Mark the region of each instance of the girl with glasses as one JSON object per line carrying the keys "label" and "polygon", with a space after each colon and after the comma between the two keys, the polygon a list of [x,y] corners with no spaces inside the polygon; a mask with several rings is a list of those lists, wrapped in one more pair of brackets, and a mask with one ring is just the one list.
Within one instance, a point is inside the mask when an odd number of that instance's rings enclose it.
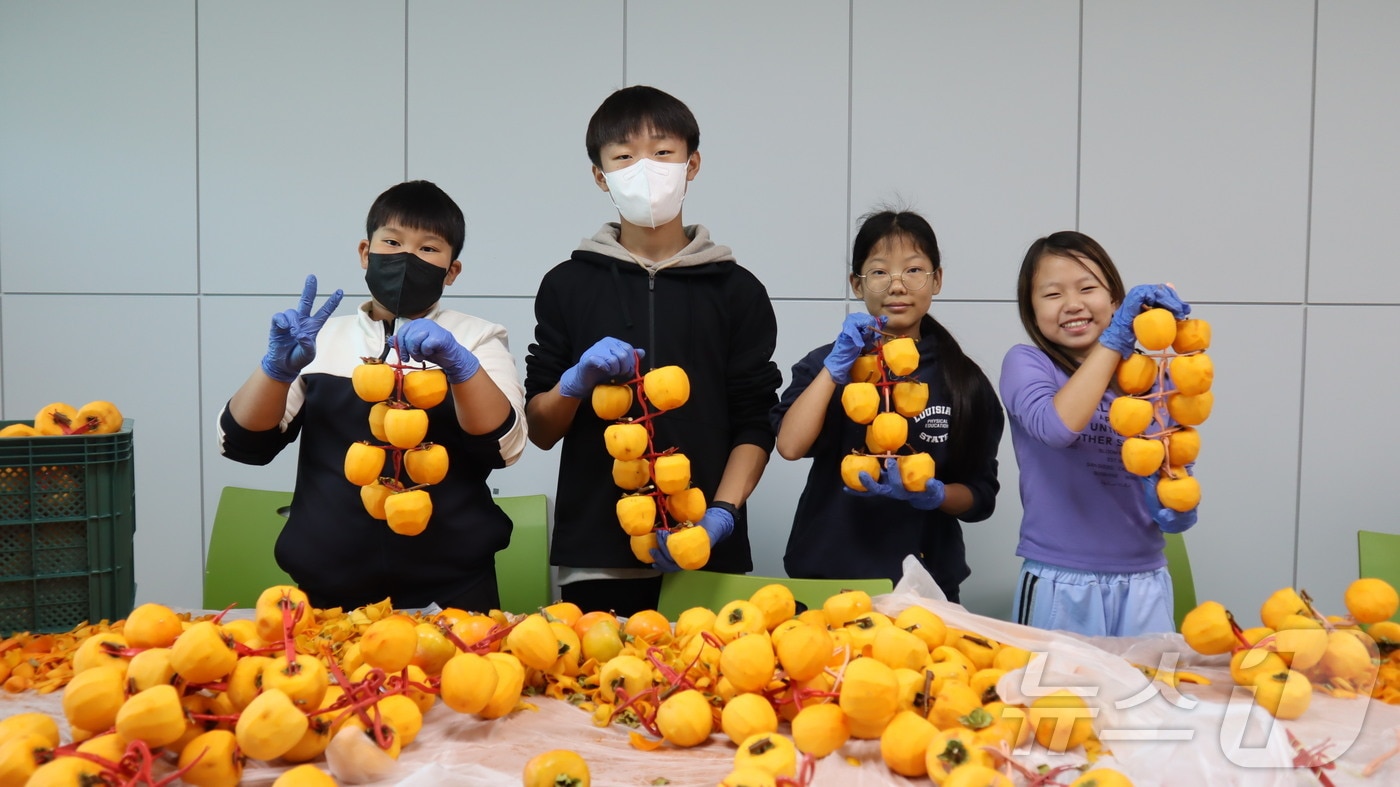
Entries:
{"label": "girl with glasses", "polygon": [[[960,522],[980,522],[992,515],[998,490],[996,454],[1003,429],[1003,415],[991,383],[946,329],[929,312],[932,299],[941,289],[942,273],[936,235],[924,217],[909,211],[882,210],[863,217],[853,245],[850,285],[866,311],[847,316],[835,341],[815,349],[792,368],[792,382],[772,412],[779,454],[790,461],[809,456],[814,459],[797,508],[784,559],[787,575],[797,578],[900,578],[905,555],[918,556],[951,601],[959,601],[959,584],[970,575]],[[929,384],[927,406],[910,420],[908,444],[894,453],[926,452],[935,460],[935,475],[920,492],[905,489],[894,459],[884,461],[878,479],[862,473],[863,492],[846,487],[839,472],[843,458],[856,450],[867,453],[866,426],[851,420],[842,409],[841,396],[857,357],[872,350],[877,332],[886,338],[909,337],[916,341],[920,360],[910,377]]]}

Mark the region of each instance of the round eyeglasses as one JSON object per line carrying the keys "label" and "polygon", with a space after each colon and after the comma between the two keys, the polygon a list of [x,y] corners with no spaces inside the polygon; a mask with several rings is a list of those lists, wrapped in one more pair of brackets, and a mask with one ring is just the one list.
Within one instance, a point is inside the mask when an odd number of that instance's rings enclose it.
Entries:
{"label": "round eyeglasses", "polygon": [[899,278],[906,290],[915,291],[922,289],[929,281],[932,274],[930,270],[922,268],[911,268],[895,275],[883,270],[875,270],[856,276],[861,280],[868,291],[875,293],[883,293],[889,289],[894,279]]}

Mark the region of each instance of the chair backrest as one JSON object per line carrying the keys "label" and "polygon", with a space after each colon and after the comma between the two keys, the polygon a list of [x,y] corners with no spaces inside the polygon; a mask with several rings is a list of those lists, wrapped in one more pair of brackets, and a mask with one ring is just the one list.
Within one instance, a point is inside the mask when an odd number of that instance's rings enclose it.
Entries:
{"label": "chair backrest", "polygon": [[[1400,534],[1362,530],[1358,530],[1358,557],[1359,577],[1369,577],[1383,579],[1400,590]],[[1391,619],[1400,621],[1400,612]]]}
{"label": "chair backrest", "polygon": [[888,579],[800,579],[724,573],[704,571],[681,571],[666,574],[663,578],[657,610],[671,619],[690,608],[700,606],[716,611],[732,600],[747,599],[760,588],[770,584],[781,584],[789,588],[798,602],[808,608],[820,608],[827,598],[844,590],[864,590],[872,596],[892,591],[893,583]]}
{"label": "chair backrest", "polygon": [[206,609],[222,609],[235,602],[240,608],[252,608],[263,590],[272,585],[292,584],[291,578],[277,566],[273,554],[275,541],[286,520],[282,510],[291,502],[292,492],[262,490],[229,486],[223,489],[218,504],[205,565],[202,606]]}
{"label": "chair backrest", "polygon": [[1176,626],[1179,632],[1183,618],[1197,605],[1193,574],[1183,535],[1178,533],[1165,534],[1166,545],[1165,550],[1168,570],[1171,577],[1174,591],[1174,614]]}
{"label": "chair backrest", "polygon": [[494,498],[495,502],[512,520],[513,528],[510,542],[507,548],[496,553],[495,561],[500,602],[503,610],[514,613],[530,613],[553,602],[552,584],[548,554],[548,528],[546,495],[532,495]]}

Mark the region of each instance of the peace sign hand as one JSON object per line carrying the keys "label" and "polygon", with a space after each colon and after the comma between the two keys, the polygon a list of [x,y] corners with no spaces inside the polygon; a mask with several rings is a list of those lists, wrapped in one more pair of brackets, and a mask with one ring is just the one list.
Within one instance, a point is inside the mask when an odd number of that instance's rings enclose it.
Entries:
{"label": "peace sign hand", "polygon": [[268,377],[283,383],[291,383],[316,355],[316,338],[322,326],[335,310],[343,298],[343,291],[338,289],[328,297],[319,310],[312,314],[317,288],[317,281],[315,275],[308,275],[297,308],[282,311],[272,316],[268,350],[260,366]]}

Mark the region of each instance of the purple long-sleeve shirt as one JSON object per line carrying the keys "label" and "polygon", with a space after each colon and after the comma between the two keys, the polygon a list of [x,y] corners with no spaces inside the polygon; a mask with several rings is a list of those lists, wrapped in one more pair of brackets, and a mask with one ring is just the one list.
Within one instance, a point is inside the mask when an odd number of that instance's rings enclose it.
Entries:
{"label": "purple long-sleeve shirt", "polygon": [[1149,515],[1141,481],[1123,468],[1120,451],[1123,440],[1109,425],[1108,410],[1116,394],[1107,391],[1086,428],[1078,433],[1067,427],[1054,408],[1053,397],[1069,379],[1045,353],[1032,346],[1016,345],[1007,352],[1001,369],[1000,394],[1007,413],[1020,476],[1019,483],[1023,512],[1017,555],[1064,568],[1102,572],[1127,573],[1154,570],[1165,566],[1164,537]]}

